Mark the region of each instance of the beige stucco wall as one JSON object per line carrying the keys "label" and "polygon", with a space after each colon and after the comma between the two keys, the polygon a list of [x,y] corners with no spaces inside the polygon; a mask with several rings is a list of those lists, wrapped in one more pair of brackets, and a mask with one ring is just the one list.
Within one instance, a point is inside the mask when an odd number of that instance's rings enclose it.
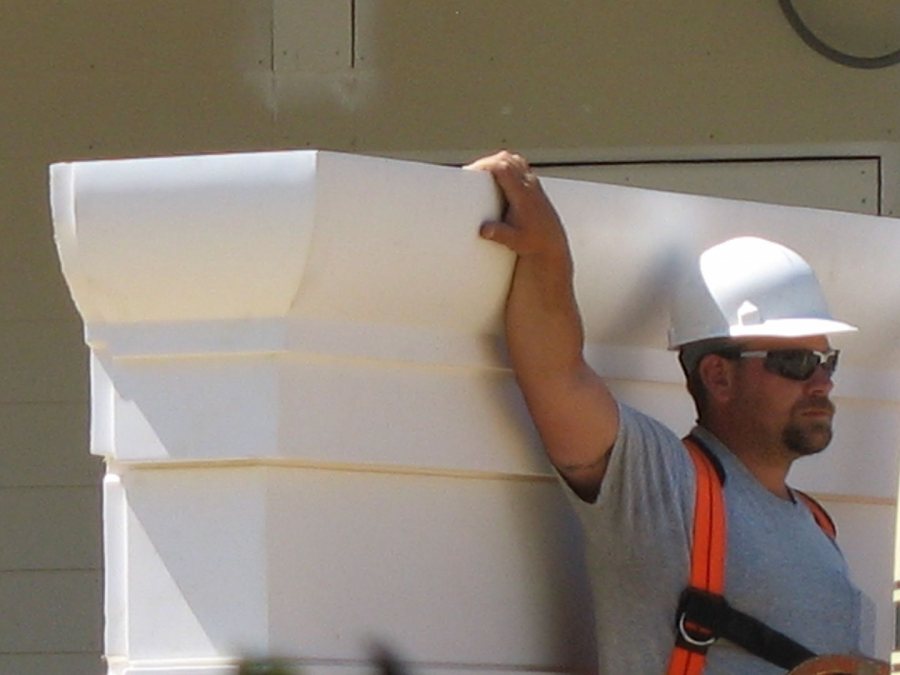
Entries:
{"label": "beige stucco wall", "polygon": [[[0,11],[0,347],[0,607],[0,674],[91,675],[100,672],[99,465],[87,453],[87,366],[80,325],[58,271],[47,206],[46,167],[51,162],[74,159],[313,147],[456,162],[501,145],[518,148],[541,160],[597,160],[874,154],[885,156],[886,212],[896,200],[891,166],[900,129],[900,67],[873,71],[854,70],[831,63],[806,48],[788,27],[775,2],[699,0],[687,4],[647,0],[623,3],[562,0],[131,0],[1,0]],[[884,45],[898,24],[876,14],[871,24],[859,13],[850,27],[849,46]],[[819,20],[837,35],[841,28]]]}

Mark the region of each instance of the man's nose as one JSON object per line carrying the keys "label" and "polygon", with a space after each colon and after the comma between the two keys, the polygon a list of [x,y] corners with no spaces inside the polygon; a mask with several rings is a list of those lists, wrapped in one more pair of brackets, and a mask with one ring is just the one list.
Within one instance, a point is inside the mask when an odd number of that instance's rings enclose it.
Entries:
{"label": "man's nose", "polygon": [[810,392],[828,394],[833,388],[834,384],[832,378],[833,372],[821,364],[816,367],[814,372],[806,382],[807,388]]}

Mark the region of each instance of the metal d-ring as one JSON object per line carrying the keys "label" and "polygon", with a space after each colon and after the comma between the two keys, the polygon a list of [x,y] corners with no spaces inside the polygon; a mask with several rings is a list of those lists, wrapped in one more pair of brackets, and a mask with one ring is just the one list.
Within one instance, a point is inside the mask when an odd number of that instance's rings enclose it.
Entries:
{"label": "metal d-ring", "polygon": [[693,637],[689,634],[685,625],[686,614],[682,613],[678,622],[678,629],[681,636],[687,643],[693,646],[705,648],[713,644],[717,639],[716,635],[704,640],[700,640]]}

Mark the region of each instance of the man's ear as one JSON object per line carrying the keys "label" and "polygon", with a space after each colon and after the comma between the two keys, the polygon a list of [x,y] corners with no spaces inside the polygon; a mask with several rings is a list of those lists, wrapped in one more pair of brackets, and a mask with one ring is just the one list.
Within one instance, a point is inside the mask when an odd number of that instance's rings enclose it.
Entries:
{"label": "man's ear", "polygon": [[735,377],[734,361],[717,354],[710,354],[703,357],[698,365],[699,375],[710,400],[722,402],[729,400],[732,396]]}

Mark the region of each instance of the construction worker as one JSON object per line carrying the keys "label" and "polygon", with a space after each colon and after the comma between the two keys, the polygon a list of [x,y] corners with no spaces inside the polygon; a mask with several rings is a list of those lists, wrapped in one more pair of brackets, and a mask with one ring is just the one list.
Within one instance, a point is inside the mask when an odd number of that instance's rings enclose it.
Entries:
{"label": "construction worker", "polygon": [[[466,168],[490,171],[508,202],[502,222],[482,223],[480,235],[518,254],[506,308],[506,334],[513,370],[546,451],[572,501],[584,531],[595,606],[600,673],[647,674],[683,672],[758,674],[782,673],[815,654],[872,652],[873,607],[851,582],[841,551],[816,520],[821,514],[785,482],[793,461],[822,451],[831,440],[834,406],[829,397],[838,356],[826,336],[856,328],[831,318],[813,271],[796,253],[772,242],[746,236],[709,249],[675,295],[669,345],[677,350],[699,418],[690,440],[715,466],[724,496],[726,529],[723,602],[699,611],[715,614],[714,627],[682,609],[691,574],[698,478],[686,444],[662,423],[619,402],[583,357],[584,333],[573,289],[573,264],[563,225],[524,157],[504,152],[480,159]],[[676,644],[703,655],[695,669],[675,667]],[[740,633],[756,631],[779,646],[772,655]],[[731,614],[717,613],[726,604]]]}

